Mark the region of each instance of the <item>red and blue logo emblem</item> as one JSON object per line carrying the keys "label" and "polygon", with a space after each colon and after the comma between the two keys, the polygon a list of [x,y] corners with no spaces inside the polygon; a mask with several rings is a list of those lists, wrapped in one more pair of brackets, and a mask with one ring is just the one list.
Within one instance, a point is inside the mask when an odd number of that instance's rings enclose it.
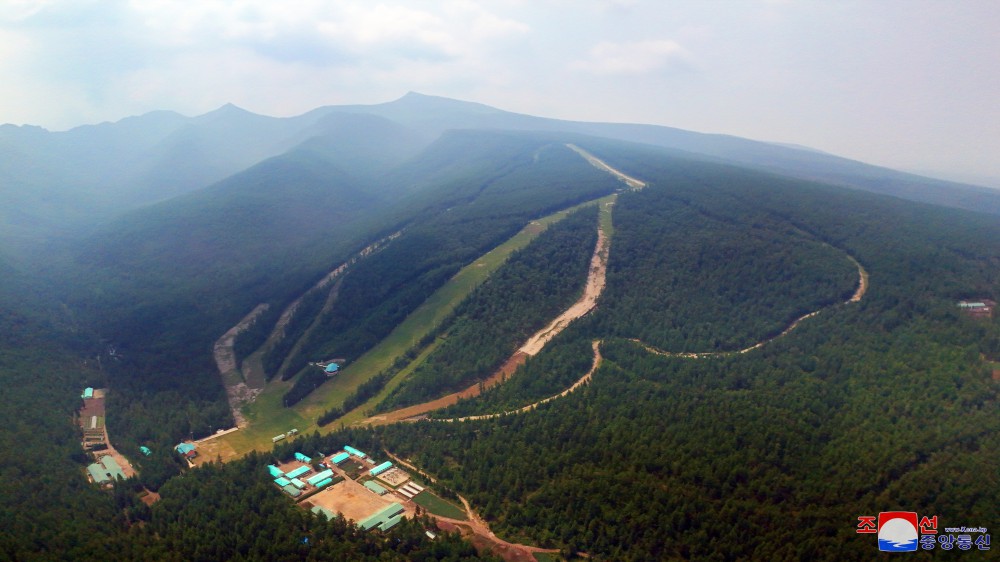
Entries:
{"label": "red and blue logo emblem", "polygon": [[917,513],[913,512],[894,511],[879,513],[877,527],[879,550],[885,552],[905,552],[916,551],[918,547],[918,524]]}

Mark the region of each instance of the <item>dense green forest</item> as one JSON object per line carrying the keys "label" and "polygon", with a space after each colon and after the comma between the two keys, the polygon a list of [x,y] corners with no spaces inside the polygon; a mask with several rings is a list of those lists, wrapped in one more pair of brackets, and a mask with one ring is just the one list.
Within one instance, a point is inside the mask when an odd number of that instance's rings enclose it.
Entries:
{"label": "dense green forest", "polygon": [[593,206],[576,212],[552,226],[524,249],[512,255],[506,263],[457,307],[450,322],[444,328],[443,341],[377,409],[384,410],[416,403],[463,388],[492,374],[529,337],[576,300],[582,292],[597,237],[597,207]]}
{"label": "dense green forest", "polygon": [[607,289],[601,299],[601,313],[594,329],[602,336],[634,337],[661,349],[676,352],[704,352],[742,349],[781,332],[797,317],[850,297],[858,283],[858,271],[841,250],[819,243],[794,229],[787,221],[712,189],[683,177],[669,177],[669,189],[648,189],[622,199],[615,211],[616,232],[609,260]]}
{"label": "dense green forest", "polygon": [[[1000,226],[994,216],[951,210],[748,171],[620,143],[574,140],[615,166],[649,182],[647,189],[618,196],[606,291],[594,312],[573,324],[499,388],[437,415],[510,410],[563,390],[590,368],[595,338],[605,359],[588,386],[529,413],[464,424],[433,421],[301,436],[295,447],[328,451],[347,443],[406,456],[432,476],[442,494],[461,493],[507,539],[586,553],[594,560],[836,560],[873,558],[873,537],[854,533],[858,515],[901,509],[939,516],[942,525],[993,525],[1000,504],[998,388],[984,360],[1000,360],[1000,319],[972,319],[955,308],[957,299],[1000,299]],[[214,463],[186,473],[170,450],[179,438],[201,436],[232,422],[210,355],[212,341],[259,302],[272,305],[239,346],[243,357],[262,342],[285,304],[308,289],[328,268],[373,240],[403,227],[404,235],[345,275],[334,307],[297,358],[276,354],[270,363],[362,354],[461,267],[540,215],[614,191],[619,184],[549,138],[526,135],[453,133],[426,158],[384,176],[400,196],[389,216],[359,218],[351,237],[301,243],[287,253],[262,230],[243,258],[262,248],[281,257],[232,287],[232,301],[217,290],[249,267],[224,262],[193,275],[199,251],[219,252],[196,244],[173,266],[142,272],[149,255],[171,255],[163,240],[150,240],[133,255],[142,217],[129,219],[113,245],[77,255],[105,273],[92,277],[85,270],[38,294],[35,280],[0,262],[0,333],[1,420],[0,559],[218,560],[222,559],[477,560],[472,546],[451,534],[427,541],[420,521],[407,522],[386,535],[361,533],[341,520],[323,521],[292,504],[267,479],[264,464],[290,453],[289,444],[224,465]],[[568,217],[515,257],[457,309],[436,352],[394,400],[401,404],[442,393],[488,371],[541,319],[548,319],[578,292],[595,239],[593,209]],[[108,423],[114,443],[136,463],[141,476],[106,493],[86,483],[74,413],[83,386],[109,386]],[[632,339],[672,352],[736,350],[780,333],[796,316],[823,308],[792,332],[748,353],[697,359],[657,356]],[[857,270],[851,255],[871,274],[871,287],[861,303],[842,304],[857,284]],[[306,158],[315,173],[298,184],[304,202],[328,169]],[[382,376],[347,399],[360,404],[385,384]],[[149,508],[135,497],[141,485],[160,492],[162,499]],[[317,315],[314,302],[290,341],[288,351]],[[456,145],[469,148],[470,161],[447,159]],[[181,235],[185,223],[165,220],[166,236]],[[251,204],[255,213],[275,202],[276,192]],[[238,213],[231,224],[216,224],[209,239],[242,221]],[[287,160],[258,171],[278,177]],[[310,232],[322,238],[336,236],[318,226]],[[137,454],[139,444],[154,450],[148,459]],[[59,293],[79,281],[80,291]]]}
{"label": "dense green forest", "polygon": [[[1000,227],[993,217],[946,210],[703,164],[686,164],[647,157],[642,176],[655,184],[645,192],[621,195],[616,213],[616,243],[626,244],[628,228],[653,233],[662,228],[655,213],[631,213],[637,207],[670,213],[678,196],[728,221],[751,213],[773,221],[786,220],[796,229],[855,255],[870,270],[872,286],[862,303],[832,306],[791,333],[751,353],[696,360],[655,356],[631,341],[605,337],[603,364],[588,387],[533,412],[483,422],[404,424],[377,429],[369,439],[409,458],[470,499],[506,536],[581,550],[606,559],[868,559],[877,547],[854,530],[858,515],[900,508],[939,516],[941,520],[993,522],[999,505],[997,387],[982,359],[1000,354],[1000,323],[967,318],[954,305],[961,298],[995,298],[1000,290]],[[563,348],[588,358],[575,377],[564,368],[550,374],[564,386],[589,368],[589,341],[607,329],[629,337],[627,317],[607,300],[601,302],[595,316],[551,343],[553,355]],[[707,270],[698,285],[708,295],[717,296],[728,280]],[[522,404],[560,387],[553,382],[535,390],[524,382]],[[717,228],[717,220],[687,222],[690,237]],[[508,383],[513,390],[528,372],[543,380],[550,372],[529,366]],[[628,252],[613,256],[622,272],[633,268]],[[721,260],[705,260],[702,268],[728,268]],[[635,237],[656,248],[657,236]],[[746,325],[757,337],[772,331]],[[797,248],[807,256],[817,245],[802,245]],[[832,285],[838,300],[845,288]]]}
{"label": "dense green forest", "polygon": [[308,361],[337,356],[352,361],[376,344],[435,290],[471,261],[509,238],[534,218],[613,192],[619,185],[612,177],[596,170],[566,147],[514,134],[496,134],[489,144],[509,152],[501,169],[477,183],[463,182],[443,187],[443,203],[435,202],[436,213],[406,228],[401,236],[378,253],[358,263],[344,279],[333,307],[321,319],[317,329],[304,342],[298,356],[289,359],[292,369],[305,366]]}

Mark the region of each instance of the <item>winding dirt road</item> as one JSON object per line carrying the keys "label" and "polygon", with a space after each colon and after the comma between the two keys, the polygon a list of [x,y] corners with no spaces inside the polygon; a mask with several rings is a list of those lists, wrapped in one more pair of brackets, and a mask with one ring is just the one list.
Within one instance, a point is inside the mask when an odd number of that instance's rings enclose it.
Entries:
{"label": "winding dirt road", "polygon": [[593,375],[600,366],[603,359],[600,350],[600,346],[601,340],[594,340],[592,343],[594,358],[591,368],[586,374],[575,382],[569,387],[559,393],[515,410],[498,413],[462,417],[458,418],[436,419],[433,421],[456,422],[491,419],[509,415],[529,412],[541,405],[566,396],[590,381]]}
{"label": "winding dirt road", "polygon": [[528,357],[536,355],[544,346],[573,322],[593,309],[606,284],[606,274],[610,240],[598,225],[598,238],[592,257],[583,296],[544,328],[534,334],[490,377],[465,389],[434,400],[381,414],[360,421],[355,425],[382,425],[406,420],[415,421],[422,418],[428,413],[456,404],[459,400],[471,398],[480,395],[483,391],[507,380]]}
{"label": "winding dirt road", "polygon": [[[743,349],[732,351],[692,353],[670,352],[662,350],[636,339],[629,339],[651,353],[662,356],[689,358],[695,358],[722,357],[748,353],[778,339],[787,335],[798,327],[804,320],[818,315],[825,310],[839,305],[835,304],[806,314],[796,319],[783,331],[779,334]],[[859,279],[857,288],[853,295],[841,304],[847,304],[860,302],[869,288],[869,274],[859,262],[851,254],[846,254],[848,258],[857,267]]]}

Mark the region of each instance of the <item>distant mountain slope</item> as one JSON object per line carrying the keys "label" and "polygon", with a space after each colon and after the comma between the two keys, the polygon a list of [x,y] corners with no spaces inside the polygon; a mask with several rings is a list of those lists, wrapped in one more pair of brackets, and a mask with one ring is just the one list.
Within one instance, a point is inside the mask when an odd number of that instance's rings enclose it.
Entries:
{"label": "distant mountain slope", "polygon": [[995,214],[1000,214],[1000,190],[923,177],[836,156],[804,147],[795,147],[718,134],[708,134],[655,125],[579,122],[544,118],[508,112],[480,104],[412,93],[390,103],[367,106],[347,106],[324,108],[328,111],[367,112],[393,119],[401,123],[435,132],[456,128],[501,129],[574,132],[612,139],[649,144],[688,152],[692,154],[805,179],[816,180],[912,200]]}
{"label": "distant mountain slope", "polygon": [[[360,135],[362,144],[367,126],[345,121],[347,115],[381,116],[383,126],[405,127],[412,148],[427,143],[452,129],[489,129],[578,133],[681,150],[702,157],[924,202],[1000,214],[1000,191],[918,176],[863,163],[804,148],[652,125],[578,122],[516,114],[481,104],[411,93],[393,102],[371,105],[327,106],[290,118],[275,118],[254,114],[229,104],[196,118],[162,110],[108,124],[81,126],[65,132],[50,132],[37,127],[0,126],[0,238],[13,254],[29,258],[49,240],[77,236],[81,227],[89,227],[130,210],[207,186],[266,159],[283,153],[318,135],[328,143],[336,138],[338,149],[349,155]],[[369,160],[370,172],[382,171],[388,163]],[[335,127],[347,132],[337,137],[328,134]]]}

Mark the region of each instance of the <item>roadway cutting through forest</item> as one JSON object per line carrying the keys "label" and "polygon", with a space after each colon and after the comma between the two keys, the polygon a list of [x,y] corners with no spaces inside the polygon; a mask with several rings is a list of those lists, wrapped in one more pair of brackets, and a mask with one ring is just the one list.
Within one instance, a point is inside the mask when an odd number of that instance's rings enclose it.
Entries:
{"label": "roadway cutting through forest", "polygon": [[[463,390],[426,402],[360,420],[356,425],[381,425],[402,421],[415,421],[426,418],[429,413],[455,404],[462,400],[477,397],[485,390],[505,382],[531,356],[537,355],[547,343],[568,327],[572,322],[593,310],[606,284],[606,275],[610,246],[610,233],[606,233],[598,220],[598,239],[593,253],[583,294],[580,299],[527,340],[493,375]],[[573,144],[565,145],[576,152],[594,167],[611,174],[634,190],[643,189],[647,184],[614,168],[587,151]],[[564,396],[589,380],[595,368],[562,393],[525,407],[531,409],[539,404]],[[610,214],[616,199],[612,198],[601,209],[601,213],[606,214],[610,226]],[[599,362],[598,342],[595,342],[595,364]]]}
{"label": "roadway cutting through forest", "polygon": [[[540,352],[545,345],[574,321],[593,310],[606,284],[606,274],[609,251],[610,239],[599,226],[598,231],[598,239],[593,252],[583,295],[567,309],[543,328],[530,337],[495,373],[485,380],[476,383],[463,390],[430,401],[374,416],[358,422],[358,425],[381,425],[400,421],[421,419],[428,413],[456,404],[461,400],[476,397],[487,389],[503,383],[530,357]],[[611,200],[606,208],[602,212],[610,212]]]}
{"label": "roadway cutting through forest", "polygon": [[[825,310],[838,304],[834,304],[806,314],[796,319],[784,330],[777,335],[740,350],[713,352],[668,352],[655,347],[633,338],[628,340],[638,344],[647,351],[656,355],[671,357],[692,358],[696,359],[701,358],[721,357],[744,354],[762,347],[774,341],[787,335],[797,328],[807,319],[818,315]],[[860,302],[868,290],[869,284],[869,274],[854,256],[845,253],[846,257],[857,267],[859,280],[856,290],[850,298],[839,304],[845,304]]]}

